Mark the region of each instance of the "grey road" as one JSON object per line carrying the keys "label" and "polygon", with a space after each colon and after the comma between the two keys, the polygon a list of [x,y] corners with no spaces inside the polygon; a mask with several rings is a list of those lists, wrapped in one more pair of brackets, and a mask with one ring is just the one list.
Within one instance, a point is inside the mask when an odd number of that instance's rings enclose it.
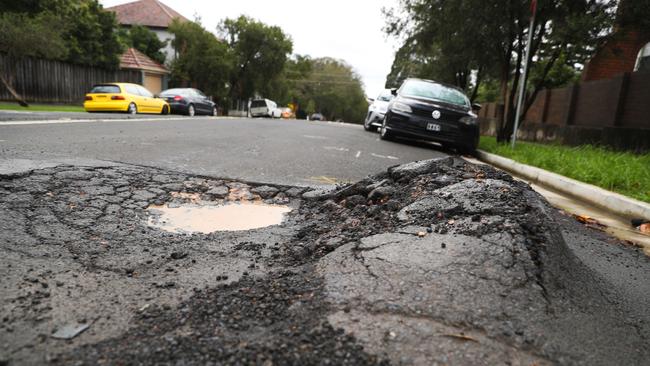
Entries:
{"label": "grey road", "polygon": [[164,168],[176,171],[251,181],[307,186],[331,185],[336,183],[355,181],[391,166],[412,161],[444,156],[444,152],[431,145],[399,143],[380,141],[377,134],[365,132],[360,125],[294,120],[240,119],[199,117],[195,118],[151,116],[147,119],[119,120],[111,119],[91,121],[75,120],[46,123],[42,121],[0,121],[0,159],[28,159],[45,160],[55,158],[88,158]]}

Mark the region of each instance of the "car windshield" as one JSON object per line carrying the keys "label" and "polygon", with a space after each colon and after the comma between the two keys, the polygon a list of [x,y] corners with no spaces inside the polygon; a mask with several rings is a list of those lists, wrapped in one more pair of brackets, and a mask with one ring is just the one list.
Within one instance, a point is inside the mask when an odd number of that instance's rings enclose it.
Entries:
{"label": "car windshield", "polygon": [[267,107],[266,101],[264,100],[255,100],[251,102],[251,108]]}
{"label": "car windshield", "polygon": [[461,92],[457,90],[440,84],[417,80],[408,80],[402,87],[400,91],[401,95],[409,97],[424,98],[448,103],[461,106],[469,106],[469,102],[466,96]]}
{"label": "car windshield", "polygon": [[377,97],[377,101],[380,101],[387,102],[391,101],[394,97],[390,91],[385,91]]}
{"label": "car windshield", "polygon": [[96,85],[91,89],[90,93],[103,93],[118,94],[121,92],[119,86],[115,85]]}
{"label": "car windshield", "polygon": [[175,95],[187,96],[187,89],[169,89],[165,91],[164,91],[159,95],[161,96],[177,96]]}

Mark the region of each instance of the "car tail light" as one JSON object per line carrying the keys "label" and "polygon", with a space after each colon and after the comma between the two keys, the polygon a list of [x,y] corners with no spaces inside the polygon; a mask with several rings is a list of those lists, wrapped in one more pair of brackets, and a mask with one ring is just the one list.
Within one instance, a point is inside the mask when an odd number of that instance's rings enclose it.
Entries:
{"label": "car tail light", "polygon": [[114,95],[116,96],[112,96],[111,99],[112,100],[125,100],[124,96],[118,95]]}
{"label": "car tail light", "polygon": [[85,96],[85,100],[88,101],[89,101],[93,100],[92,96]]}
{"label": "car tail light", "polygon": [[174,96],[174,101],[180,101],[184,99],[182,97],[177,95],[178,96]]}

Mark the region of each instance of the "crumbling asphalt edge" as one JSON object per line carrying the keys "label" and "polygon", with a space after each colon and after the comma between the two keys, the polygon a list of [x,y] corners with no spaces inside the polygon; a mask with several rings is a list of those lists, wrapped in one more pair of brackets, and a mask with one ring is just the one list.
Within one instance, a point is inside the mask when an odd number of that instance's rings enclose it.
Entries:
{"label": "crumbling asphalt edge", "polygon": [[476,155],[480,160],[486,163],[491,164],[499,168],[523,177],[533,182],[553,189],[599,207],[610,212],[629,218],[638,218],[650,220],[650,204],[645,203],[613,192],[554,173],[535,167],[520,163],[513,160],[479,150],[477,150]]}

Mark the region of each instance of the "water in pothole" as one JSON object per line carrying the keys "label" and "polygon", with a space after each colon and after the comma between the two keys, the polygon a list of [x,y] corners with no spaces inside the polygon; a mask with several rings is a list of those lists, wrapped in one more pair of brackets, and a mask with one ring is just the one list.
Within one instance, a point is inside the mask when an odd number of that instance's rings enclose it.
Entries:
{"label": "water in pothole", "polygon": [[206,234],[218,231],[240,231],[261,228],[281,224],[286,213],[292,210],[286,206],[243,202],[241,203],[231,203],[220,205],[205,205],[187,204],[170,207],[166,205],[159,206],[153,205],[148,208],[150,214],[148,222],[149,226],[173,233],[202,233]]}

